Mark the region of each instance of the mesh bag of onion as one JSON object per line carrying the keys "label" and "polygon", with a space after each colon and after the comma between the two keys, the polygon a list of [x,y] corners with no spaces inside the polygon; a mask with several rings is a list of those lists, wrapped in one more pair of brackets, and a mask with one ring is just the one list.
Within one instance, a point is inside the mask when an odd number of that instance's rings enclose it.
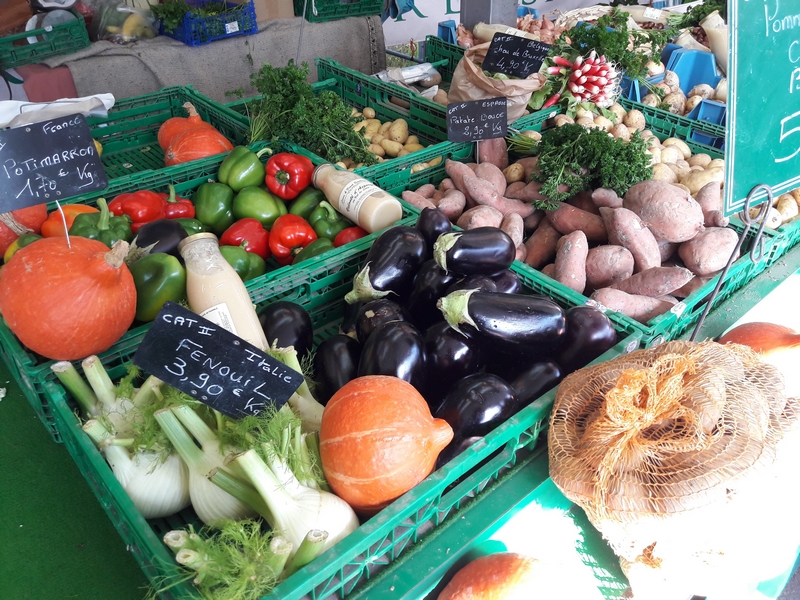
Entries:
{"label": "mesh bag of onion", "polygon": [[698,343],[675,341],[572,373],[560,384],[552,413],[548,439],[551,478],[567,497],[581,507],[618,556],[636,599],[685,598],[698,594],[738,597],[743,582],[760,581],[781,573],[783,552],[796,552],[800,531],[800,518],[775,509],[776,499],[796,497],[800,447],[796,430],[800,415],[800,400],[786,397],[782,375],[748,347],[735,344]]}

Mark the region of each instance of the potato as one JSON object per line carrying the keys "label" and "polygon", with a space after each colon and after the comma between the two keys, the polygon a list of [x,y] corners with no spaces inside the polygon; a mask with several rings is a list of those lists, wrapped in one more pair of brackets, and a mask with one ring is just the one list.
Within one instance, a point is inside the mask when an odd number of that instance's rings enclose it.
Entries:
{"label": "potato", "polygon": [[578,107],[575,114],[577,119],[586,118],[593,120],[596,115],[590,110],[583,108]]}
{"label": "potato", "polygon": [[397,157],[402,157],[407,155],[411,153],[403,147],[401,147],[400,151],[397,153]]}
{"label": "potato", "polygon": [[595,124],[594,120],[588,117],[580,117],[574,122],[587,128],[595,128],[599,127]]}
{"label": "potato", "polygon": [[675,172],[669,168],[668,164],[662,163],[658,163],[653,166],[653,175],[652,179],[656,181],[662,181],[668,183],[673,183],[677,182],[677,176]]}
{"label": "potato", "polygon": [[676,163],[667,163],[668,168],[670,168],[676,175],[679,182],[685,177],[689,175],[690,171],[688,167],[684,167],[680,166]]}
{"label": "potato", "polygon": [[712,181],[716,181],[720,183],[724,182],[724,170],[720,168],[708,168],[701,172],[691,172],[680,182],[687,187],[692,195],[696,194],[707,184]]}
{"label": "potato", "polygon": [[378,130],[378,133],[382,135],[387,136],[387,133],[389,129],[392,125],[392,121],[387,121],[389,122],[382,123]]}
{"label": "potato", "polygon": [[554,123],[556,127],[559,127],[566,124],[574,124],[575,120],[567,115],[556,115],[554,118]]}
{"label": "potato", "polygon": [[441,163],[442,161],[442,156],[437,156],[427,162],[431,166],[435,166]]}
{"label": "potato", "polygon": [[394,104],[401,107],[408,109],[410,108],[410,102],[407,100],[394,96],[390,96],[389,101]]}
{"label": "potato", "polygon": [[665,69],[665,65],[661,61],[657,62],[651,60],[646,63],[645,68],[647,69],[647,73],[648,77],[650,77],[664,73]]}
{"label": "potato", "polygon": [[699,153],[693,155],[689,158],[687,160],[690,166],[699,166],[705,168],[711,161],[711,157],[707,154],[703,153]]}
{"label": "potato", "polygon": [[639,130],[635,127],[625,125],[629,133],[629,137],[631,137]]}
{"label": "potato", "polygon": [[684,159],[678,159],[675,164],[679,167],[686,169],[687,171],[691,168],[690,167],[689,163]]}
{"label": "potato", "polygon": [[673,137],[665,140],[662,143],[663,146],[673,146],[677,147],[680,151],[682,155],[683,159],[687,159],[692,156],[691,150],[687,144],[682,140]]}
{"label": "potato", "polygon": [[370,140],[371,144],[380,145],[380,144],[385,138],[382,134],[378,133],[377,133],[372,136]]}
{"label": "potato", "polygon": [[668,70],[664,72],[664,77],[662,83],[666,85],[671,90],[676,86],[680,87],[680,77],[674,72]]}
{"label": "potato", "polygon": [[376,119],[369,119],[365,122],[367,123],[365,129],[367,135],[373,135],[379,132],[379,127],[380,129],[381,124],[380,120]]}
{"label": "potato", "polygon": [[362,115],[367,119],[374,119],[376,116],[375,110],[373,108],[369,107],[365,107],[362,111]]}
{"label": "potato", "polygon": [[523,181],[524,177],[524,168],[520,163],[515,163],[508,166],[503,172],[507,184],[516,182]]}
{"label": "potato", "polygon": [[539,141],[543,138],[540,132],[532,130],[522,130],[524,131],[520,131],[520,135]]}
{"label": "potato", "polygon": [[405,140],[405,145],[414,144],[419,144],[421,143],[417,135],[409,135],[406,141]]}
{"label": "potato", "polygon": [[702,102],[703,98],[699,96],[692,96],[687,99],[684,109],[686,115],[689,113],[698,105]]}
{"label": "potato", "polygon": [[661,148],[661,163],[670,163],[674,164],[682,155],[679,149],[673,146],[665,146]]}
{"label": "potato", "polygon": [[344,169],[347,169],[347,164],[343,161],[339,161],[335,163],[335,165]]}
{"label": "potato", "polygon": [[674,114],[683,115],[685,110],[686,98],[682,92],[673,92],[666,95],[662,102],[666,103],[669,107],[669,112]]}
{"label": "potato", "polygon": [[381,141],[381,145],[385,151],[387,155],[393,157],[397,157],[403,149],[403,145],[401,143],[394,141],[390,139],[385,139]]}
{"label": "potato", "polygon": [[421,87],[426,88],[431,87],[435,85],[439,85],[442,81],[442,76],[438,72],[434,72],[422,79],[417,82]]}
{"label": "potato", "polygon": [[614,113],[617,118],[616,121],[618,123],[622,123],[624,118],[626,114],[626,110],[618,103],[614,103],[607,109],[611,112]]}
{"label": "potato", "polygon": [[628,126],[635,127],[640,130],[644,130],[646,126],[646,121],[644,116],[642,112],[636,109],[628,111],[623,120],[623,123]]}
{"label": "potato", "polygon": [[409,135],[408,126],[407,122],[403,119],[396,119],[389,128],[388,138],[393,141],[398,142],[401,144],[405,143]]}
{"label": "potato", "polygon": [[654,107],[658,107],[662,100],[657,95],[652,93],[647,93],[642,99],[641,103],[647,106]]}
{"label": "potato", "polygon": [[797,203],[800,208],[800,188],[797,188],[793,190],[790,193]]}
{"label": "potato", "polygon": [[366,128],[367,124],[368,124],[368,120],[365,119],[357,123],[353,126],[354,131],[358,132]]}
{"label": "potato", "polygon": [[432,165],[431,164],[427,162],[421,162],[423,163],[418,163],[412,166],[411,171],[411,173],[414,173],[419,172],[428,168]]}
{"label": "potato", "polygon": [[719,168],[724,170],[725,166],[725,162],[724,159],[712,159],[706,167],[707,169],[714,168]]}
{"label": "potato", "polygon": [[368,146],[367,150],[371,152],[377,156],[381,156],[382,157],[386,154],[386,150],[379,144],[372,143]]}
{"label": "potato", "polygon": [[665,96],[674,91],[674,86],[663,81],[653,85],[653,88],[659,90],[663,91]]}
{"label": "potato", "polygon": [[607,131],[614,127],[614,123],[606,117],[600,116],[596,116],[593,121],[597,126]]}
{"label": "potato", "polygon": [[449,100],[446,91],[440,88],[433,97],[432,100],[437,103],[446,106],[449,102]]}
{"label": "potato", "polygon": [[693,165],[691,166],[690,167],[690,171],[701,171],[705,170],[702,166],[698,165]]}
{"label": "potato", "polygon": [[[351,107],[351,116],[355,117],[362,116],[362,112],[361,114],[355,107]],[[366,117],[364,118],[370,118],[368,117],[364,116]]]}
{"label": "potato", "polygon": [[648,148],[645,152],[651,156],[651,160],[650,164],[655,165],[661,163],[661,148],[657,147],[652,148]]}
{"label": "potato", "polygon": [[625,141],[629,141],[631,137],[631,134],[627,126],[621,123],[611,127],[610,132],[613,137],[617,139],[621,139]]}
{"label": "potato", "polygon": [[[638,128],[636,128],[640,130],[642,139],[649,140],[648,145],[651,143],[655,143],[660,146],[660,140],[655,136],[651,130],[647,129],[642,130]],[[626,125],[631,126],[626,123]]]}
{"label": "potato", "polygon": [[787,222],[797,217],[800,212],[798,205],[794,198],[791,194],[782,194],[778,199],[776,207],[781,216],[782,224]]}
{"label": "potato", "polygon": [[713,99],[720,102],[726,103],[727,99],[728,87],[726,78],[722,78],[715,89]]}
{"label": "potato", "polygon": [[424,148],[425,147],[420,144],[416,143],[417,144],[411,144],[407,143],[403,146],[406,151],[410,153],[418,151]]}

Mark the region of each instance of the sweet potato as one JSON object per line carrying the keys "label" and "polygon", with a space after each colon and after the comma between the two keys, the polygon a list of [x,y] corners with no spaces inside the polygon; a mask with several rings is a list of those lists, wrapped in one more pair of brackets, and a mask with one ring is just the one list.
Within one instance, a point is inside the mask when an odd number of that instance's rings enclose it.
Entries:
{"label": "sweet potato", "polygon": [[599,215],[599,207],[593,202],[590,191],[582,191],[569,198],[566,202],[570,205],[592,214]]}
{"label": "sweet potato", "polygon": [[448,159],[445,162],[445,170],[455,187],[457,189],[466,194],[463,180],[466,175],[474,176],[473,172],[466,164]]}
{"label": "sweet potato", "polygon": [[627,191],[623,199],[623,207],[633,211],[652,232],[656,239],[679,243],[691,239],[704,228],[704,216],[701,207],[685,190],[664,182],[650,180],[636,184]]}
{"label": "sweet potato", "polygon": [[509,165],[509,162],[506,139],[502,137],[484,140],[480,140],[477,145],[477,157],[479,163],[490,163],[498,167],[501,171]]}
{"label": "sweet potato", "polygon": [[530,235],[540,224],[544,218],[545,214],[543,210],[539,210],[537,209],[527,217],[523,221],[526,235]]}
{"label": "sweet potato", "polygon": [[456,189],[452,179],[448,177],[448,178],[443,179],[439,186],[439,191],[445,192],[451,189]]}
{"label": "sweet potato", "polygon": [[583,231],[576,230],[561,237],[557,244],[555,262],[555,279],[567,287],[582,294],[586,286],[586,262],[588,251],[588,244],[587,237]]}
{"label": "sweet potato", "polygon": [[547,219],[543,219],[536,230],[528,239],[525,243],[528,251],[525,262],[534,268],[539,269],[544,265],[551,262],[554,258],[556,253],[556,246],[561,235],[551,224]]}
{"label": "sweet potato", "polygon": [[430,199],[426,198],[415,192],[408,190],[402,192],[402,199],[412,205],[420,209],[429,208],[436,208],[436,206]]}
{"label": "sweet potato", "polygon": [[730,220],[724,216],[720,183],[712,181],[701,188],[696,194],[695,199],[702,209],[704,216],[704,225],[707,227],[726,227]]}
{"label": "sweet potato", "polygon": [[686,298],[699,289],[709,281],[717,274],[713,274],[710,276],[703,277],[697,276],[694,277],[683,286],[672,292],[672,295],[678,298]]}
{"label": "sweet potato", "polygon": [[586,261],[586,285],[593,290],[609,286],[632,276],[634,267],[634,258],[630,251],[620,245],[602,245],[589,250]]}
{"label": "sweet potato", "polygon": [[516,181],[508,184],[506,188],[505,193],[506,197],[510,198],[519,199],[518,193],[520,193],[524,190],[527,185],[524,181]]}
{"label": "sweet potato", "polygon": [[509,236],[517,247],[523,244],[524,230],[524,226],[522,217],[515,213],[511,213],[504,216],[500,226],[500,229],[509,235]]}
{"label": "sweet potato", "polygon": [[491,183],[474,175],[467,175],[465,174],[463,178],[463,184],[465,188],[465,194],[468,198],[472,198],[477,204],[490,206],[497,209],[504,215],[515,213],[519,214],[523,218],[528,216],[536,210],[530,205],[518,200],[506,198],[499,194]]}
{"label": "sweet potato", "polygon": [[525,185],[519,186],[515,183],[507,188],[505,193],[505,197],[521,200],[525,202],[532,202],[537,200],[544,201],[548,200],[545,196],[541,195],[540,191],[542,184],[536,181],[532,181]]}
{"label": "sweet potato", "polygon": [[599,208],[601,207],[616,208],[622,207],[623,201],[616,193],[614,190],[603,188],[598,188],[591,193],[591,198],[595,205]]}
{"label": "sweet potato", "polygon": [[708,276],[724,268],[738,242],[738,235],[734,230],[723,227],[710,227],[699,233],[692,239],[681,244],[678,250],[678,254],[688,269],[698,276]]}
{"label": "sweet potato", "polygon": [[446,191],[436,206],[448,217],[448,219],[455,224],[464,211],[466,202],[464,194],[458,190],[454,189]]}
{"label": "sweet potato", "polygon": [[442,191],[436,190],[433,195],[430,199],[432,203],[438,207],[439,203],[443,197],[444,195]]}
{"label": "sweet potato", "polygon": [[435,186],[429,183],[421,186],[415,192],[425,198],[429,199],[433,197],[434,193],[437,191]]}
{"label": "sweet potato", "polygon": [[502,171],[492,163],[487,162],[477,165],[474,171],[475,175],[491,183],[502,197],[506,190],[506,178]]}
{"label": "sweet potato", "polygon": [[538,173],[538,157],[526,157],[517,160],[516,163],[522,166],[524,170],[524,174],[523,181],[529,181],[533,172]]}
{"label": "sweet potato", "polygon": [[558,203],[559,207],[555,210],[547,210],[547,218],[555,229],[559,231],[563,236],[578,230],[584,232],[588,241],[603,243],[607,241],[608,237],[603,220],[600,216],[587,212],[565,203]]}
{"label": "sweet potato", "polygon": [[658,243],[650,230],[644,225],[639,217],[634,212],[624,208],[612,208],[600,207],[600,212],[606,227],[610,244],[623,246],[630,251],[634,259],[634,272],[642,271],[653,267],[660,266],[661,261]]}
{"label": "sweet potato", "polygon": [[595,292],[589,297],[609,309],[623,314],[642,323],[646,323],[653,318],[670,310],[671,304],[660,299],[643,296],[629,294],[613,288],[603,288]]}
{"label": "sweet potato", "polygon": [[677,250],[680,245],[672,242],[657,241],[661,260],[661,266],[667,266],[665,263],[671,259]]}
{"label": "sweet potato", "polygon": [[527,247],[523,244],[519,244],[516,249],[515,259],[523,263],[527,255]]}
{"label": "sweet potato", "polygon": [[669,303],[672,307],[679,303],[678,299],[673,296],[669,295],[662,295],[664,296],[659,296],[655,299],[660,300]]}
{"label": "sweet potato", "polygon": [[630,294],[654,297],[669,294],[687,283],[694,275],[689,269],[678,267],[665,267],[661,266],[648,269],[635,274],[625,280],[616,283],[609,287],[623,291]]}
{"label": "sweet potato", "polygon": [[479,227],[489,226],[494,227],[499,227],[503,218],[503,214],[498,210],[488,206],[477,206],[462,213],[455,224],[463,229],[473,229]]}
{"label": "sweet potato", "polygon": [[543,267],[540,271],[543,274],[553,279],[555,278],[555,263],[549,263]]}

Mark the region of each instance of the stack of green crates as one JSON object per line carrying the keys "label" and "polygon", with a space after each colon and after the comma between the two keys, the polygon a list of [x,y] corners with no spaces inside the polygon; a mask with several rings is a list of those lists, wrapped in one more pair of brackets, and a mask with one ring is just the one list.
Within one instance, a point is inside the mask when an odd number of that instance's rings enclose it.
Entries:
{"label": "stack of green crates", "polygon": [[[42,28],[11,35],[0,37],[0,71],[42,61],[51,57],[72,53],[90,45],[88,33],[83,15],[72,9],[75,19],[67,22],[55,25],[48,29]],[[31,44],[29,38],[34,38],[38,40]]]}

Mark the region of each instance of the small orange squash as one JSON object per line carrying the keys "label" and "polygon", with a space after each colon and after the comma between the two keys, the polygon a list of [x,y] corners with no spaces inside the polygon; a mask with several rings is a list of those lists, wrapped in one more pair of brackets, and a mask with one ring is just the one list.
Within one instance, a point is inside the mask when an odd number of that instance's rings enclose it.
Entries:
{"label": "small orange squash", "polygon": [[367,516],[375,513],[412,488],[431,473],[440,452],[453,438],[453,430],[445,420],[433,418],[427,403],[412,385],[396,377],[375,375],[356,378],[345,385],[330,399],[324,410],[320,430],[320,450],[323,472],[333,491],[359,513]]}
{"label": "small orange squash", "polygon": [[165,153],[165,165],[170,166],[184,163],[233,150],[232,143],[214,128],[195,128],[186,130],[176,135],[171,141]]}
{"label": "small orange squash", "polygon": [[503,552],[483,556],[473,560],[459,570],[438,596],[436,600],[531,600],[538,597],[550,597],[538,593],[536,581],[537,570],[541,569],[541,561],[519,554],[508,552]]}
{"label": "small orange squash", "polygon": [[158,131],[158,143],[161,148],[166,151],[175,136],[189,129],[202,128],[206,128],[215,129],[212,125],[201,118],[193,104],[186,102],[182,107],[188,111],[188,117],[173,117],[164,122],[160,127]]}
{"label": "small orange squash", "polygon": [[74,360],[105,351],[125,333],[133,321],[136,309],[136,291],[132,276],[124,262],[129,247],[125,241],[117,242],[111,251],[100,241],[71,235],[69,248],[66,237],[44,238],[18,250],[0,272],[0,312],[11,330],[27,348],[48,358],[58,360]]}

